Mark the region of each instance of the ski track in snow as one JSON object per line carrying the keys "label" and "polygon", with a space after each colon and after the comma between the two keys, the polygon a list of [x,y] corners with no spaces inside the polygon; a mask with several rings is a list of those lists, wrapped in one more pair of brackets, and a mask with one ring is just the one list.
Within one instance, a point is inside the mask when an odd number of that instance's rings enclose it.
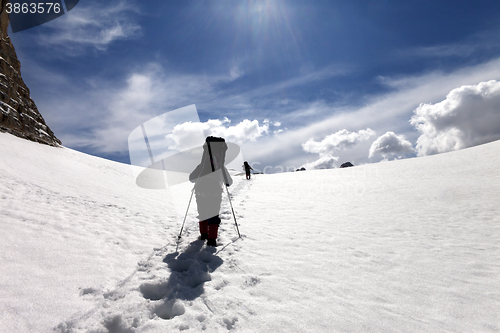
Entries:
{"label": "ski track in snow", "polygon": [[[91,309],[74,315],[54,328],[55,332],[67,333],[80,332],[109,332],[113,333],[140,332],[165,332],[165,321],[171,321],[170,329],[181,331],[187,330],[216,332],[221,329],[225,331],[235,329],[239,320],[248,320],[254,313],[246,305],[248,297],[244,293],[249,293],[251,288],[261,281],[258,277],[245,274],[238,265],[238,261],[233,255],[239,251],[238,242],[243,241],[238,236],[227,194],[225,192],[220,216],[222,221],[219,230],[218,247],[206,247],[205,242],[197,239],[199,232],[195,215],[191,208],[181,240],[174,238],[161,248],[155,248],[148,258],[139,262],[134,272],[124,280],[119,282],[112,291],[101,293],[91,288],[82,289],[82,297],[92,297],[97,304]],[[246,192],[251,186],[251,181],[236,181],[231,190],[230,195],[237,220],[243,218],[244,202],[241,198],[241,192]],[[225,288],[241,288],[241,299],[227,300],[223,297],[218,297],[217,293]],[[233,287],[228,279],[216,275],[216,270],[224,264],[225,268],[225,275],[231,275],[241,284]],[[193,328],[193,322],[198,326]]]}

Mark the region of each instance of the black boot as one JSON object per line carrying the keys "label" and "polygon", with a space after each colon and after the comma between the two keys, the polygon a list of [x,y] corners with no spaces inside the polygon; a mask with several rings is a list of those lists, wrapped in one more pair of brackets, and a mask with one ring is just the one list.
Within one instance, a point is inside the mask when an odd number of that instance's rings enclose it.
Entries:
{"label": "black boot", "polygon": [[207,242],[207,246],[211,246],[216,247],[217,245],[216,239],[208,239]]}
{"label": "black boot", "polygon": [[208,238],[208,233],[201,233],[201,234],[198,239],[201,240],[207,240]]}

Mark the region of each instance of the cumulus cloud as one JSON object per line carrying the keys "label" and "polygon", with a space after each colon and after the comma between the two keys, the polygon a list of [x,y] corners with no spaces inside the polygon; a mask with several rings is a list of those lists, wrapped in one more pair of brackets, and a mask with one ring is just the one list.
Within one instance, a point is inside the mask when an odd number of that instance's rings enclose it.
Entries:
{"label": "cumulus cloud", "polygon": [[345,129],[336,132],[327,136],[321,141],[316,141],[312,138],[302,145],[303,150],[306,152],[319,154],[321,158],[316,161],[308,164],[310,168],[320,168],[315,166],[324,166],[329,165],[329,168],[333,168],[337,159],[339,159],[332,156],[337,151],[352,148],[360,142],[368,139],[376,133],[368,127],[366,130],[361,130],[357,132],[351,132]]}
{"label": "cumulus cloud", "polygon": [[413,148],[411,143],[402,135],[396,135],[393,131],[388,131],[383,135],[376,139],[371,146],[369,152],[369,159],[377,155],[381,155],[382,157],[387,158],[392,155],[394,156],[401,157],[405,155],[413,152]]}
{"label": "cumulus cloud", "polygon": [[214,119],[209,120],[206,122],[189,122],[176,125],[171,133],[166,136],[169,149],[181,151],[190,146],[190,139],[200,133],[204,133],[204,136],[211,136],[222,137],[226,139],[226,141],[240,144],[246,141],[253,141],[262,136],[268,134],[269,130],[269,121],[265,120],[261,126],[258,120],[250,120],[246,119],[233,126],[230,125],[231,121],[227,117],[222,120]]}
{"label": "cumulus cloud", "polygon": [[306,170],[313,169],[331,169],[335,167],[337,161],[338,161],[339,157],[334,156],[330,155],[326,155],[321,157],[317,160],[309,163],[304,164],[303,166]]}
{"label": "cumulus cloud", "polygon": [[421,134],[417,141],[416,149],[419,156],[429,155],[466,148],[500,139],[500,82],[492,80],[487,82],[482,82],[476,85],[467,85],[454,89],[447,95],[445,100],[435,104],[422,104],[415,110],[410,122]]}
{"label": "cumulus cloud", "polygon": [[303,150],[310,153],[316,153],[322,155],[332,154],[334,151],[347,149],[355,145],[359,142],[367,139],[375,134],[375,132],[369,128],[365,130],[361,130],[358,132],[351,132],[345,129],[342,130],[330,135],[326,136],[322,141],[318,142],[312,138],[302,145]]}

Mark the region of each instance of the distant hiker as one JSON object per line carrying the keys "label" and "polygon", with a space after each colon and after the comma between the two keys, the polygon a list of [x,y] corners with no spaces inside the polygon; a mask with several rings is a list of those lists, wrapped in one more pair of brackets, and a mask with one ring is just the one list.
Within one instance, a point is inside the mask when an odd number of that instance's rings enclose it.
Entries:
{"label": "distant hiker", "polygon": [[247,161],[245,161],[243,166],[245,170],[246,174],[246,178],[248,181],[251,177],[251,173],[250,170],[253,170],[253,168],[249,165]]}
{"label": "distant hiker", "polygon": [[207,246],[216,246],[216,242],[219,225],[221,221],[219,215],[223,192],[222,185],[230,186],[233,182],[224,164],[226,151],[228,148],[223,138],[207,137],[206,142],[203,146],[203,153],[201,162],[189,176],[190,181],[195,183],[194,189],[197,203],[200,234],[200,240],[207,240]]}

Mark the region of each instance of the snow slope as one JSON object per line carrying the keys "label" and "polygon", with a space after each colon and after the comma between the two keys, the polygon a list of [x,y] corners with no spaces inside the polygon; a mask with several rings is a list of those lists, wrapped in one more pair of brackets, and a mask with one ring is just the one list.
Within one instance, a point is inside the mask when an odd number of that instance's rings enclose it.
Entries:
{"label": "snow slope", "polygon": [[500,253],[499,249],[500,141],[456,152],[427,157],[339,169],[254,176],[250,182],[233,172],[235,181],[230,189],[242,237],[238,239],[227,200],[223,204],[219,247],[212,249],[197,240],[196,210],[190,209],[183,238],[179,244],[175,241],[183,219],[173,212],[172,200],[164,191],[144,190],[135,185],[130,166],[92,157],[69,149],[48,147],[0,133],[0,332],[222,332],[500,332]]}

